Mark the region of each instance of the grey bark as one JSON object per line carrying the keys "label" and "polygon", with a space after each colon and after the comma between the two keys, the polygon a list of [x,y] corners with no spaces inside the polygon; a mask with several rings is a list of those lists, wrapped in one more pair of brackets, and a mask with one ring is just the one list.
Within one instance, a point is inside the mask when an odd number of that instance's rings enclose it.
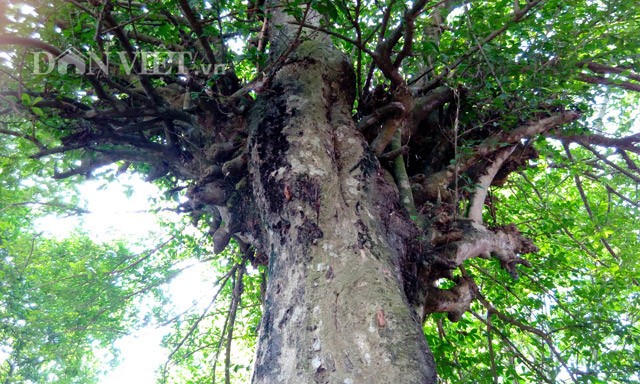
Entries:
{"label": "grey bark", "polygon": [[[412,233],[412,225],[398,203],[398,196],[385,181],[376,159],[371,154],[350,115],[355,86],[352,66],[327,40],[311,33],[299,40],[269,79],[268,89],[260,96],[250,115],[249,166],[255,199],[261,215],[263,248],[269,256],[269,279],[252,383],[436,383],[435,366],[420,325],[405,296],[399,264],[407,252],[407,239]],[[295,39],[271,34],[271,39]]]}

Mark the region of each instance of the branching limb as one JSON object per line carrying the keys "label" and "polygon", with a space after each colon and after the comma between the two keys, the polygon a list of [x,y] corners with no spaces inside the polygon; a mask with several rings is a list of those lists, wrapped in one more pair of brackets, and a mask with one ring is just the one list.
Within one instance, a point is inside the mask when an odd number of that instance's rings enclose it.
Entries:
{"label": "branching limb", "polygon": [[443,86],[435,89],[426,95],[415,99],[415,103],[411,112],[414,127],[418,127],[418,125],[434,111],[449,102],[453,102],[455,99],[455,94],[453,89]]}
{"label": "branching limb", "polygon": [[598,85],[610,85],[622,88],[631,91],[640,92],[640,84],[629,82],[631,81],[624,81],[616,79],[599,76],[594,76],[583,74],[582,73],[577,76],[579,80],[588,83]]}
{"label": "branching limb", "polygon": [[196,35],[199,42],[204,52],[208,62],[212,65],[216,64],[215,56],[208,41],[205,33],[203,32],[202,27],[188,1],[186,0],[179,0],[179,7],[183,12],[190,26],[193,30]]}
{"label": "branching limb", "polygon": [[38,39],[15,36],[11,35],[4,34],[0,36],[0,45],[17,45],[36,48],[47,52],[55,56],[62,54],[62,50],[56,47],[46,43]]}
{"label": "branching limb", "polygon": [[582,68],[586,68],[595,73],[600,74],[616,74],[621,75],[630,79],[640,82],[640,74],[632,72],[630,68],[618,66],[611,66],[600,64],[590,61],[581,61],[577,65]]}
{"label": "branching limb", "polygon": [[385,105],[374,111],[370,114],[361,118],[357,125],[358,131],[363,132],[368,128],[377,123],[388,115],[396,113],[400,113],[404,111],[404,107],[402,103],[398,102],[392,102],[386,105]]}
{"label": "branching limb", "polygon": [[504,163],[515,150],[517,146],[513,145],[500,150],[491,164],[485,169],[485,173],[477,180],[471,200],[468,216],[469,219],[479,224],[482,224],[482,213],[488,191],[494,178]]}
{"label": "branching limb", "polygon": [[[123,160],[139,163],[147,163],[152,165],[161,166],[165,163],[162,161],[163,157],[148,151],[134,149],[116,148],[111,149],[87,148],[89,150],[102,153],[102,155],[90,160],[85,161],[79,166],[64,172],[54,171],[54,179],[64,179],[72,176],[89,174],[93,171],[101,167]],[[167,157],[165,154],[164,158],[166,162]]]}
{"label": "branching limb", "polygon": [[476,298],[477,288],[472,279],[463,278],[459,280],[453,288],[449,289],[441,289],[431,286],[427,288],[426,297],[424,308],[426,314],[435,313],[447,313],[449,320],[453,322],[459,321],[463,314],[470,309],[470,303]]}
{"label": "branching limb", "polygon": [[[574,176],[574,181],[586,211],[591,221],[594,222],[596,229],[600,230],[600,226],[596,222],[586,194],[583,187],[582,182],[576,173]],[[603,245],[612,256],[614,259],[619,260],[619,256],[617,254],[613,249],[606,238],[600,236],[600,240]],[[573,157],[569,148],[569,146],[565,143],[563,143],[564,148],[566,153],[569,160],[573,161]],[[596,151],[592,149],[592,151],[596,156],[601,157]]]}
{"label": "branching limb", "polygon": [[66,212],[66,216],[77,215],[82,215],[92,213],[89,211],[75,206],[70,204],[66,204],[62,202],[50,201],[46,202],[38,201],[21,201],[23,202],[12,203],[0,209],[0,212],[4,212],[7,208],[15,206],[23,206],[36,205],[50,207],[62,210]]}
{"label": "branching limb", "polygon": [[404,145],[396,149],[394,149],[384,153],[378,157],[381,160],[394,160],[398,157],[401,156],[405,156],[409,153],[410,149],[408,145]]}
{"label": "branching limb", "polygon": [[488,258],[492,255],[500,261],[501,267],[511,274],[513,278],[517,279],[518,275],[516,267],[519,264],[531,267],[530,263],[518,255],[536,252],[538,250],[531,240],[522,236],[518,229],[514,225],[489,230],[480,225],[469,221],[461,224],[462,235],[461,239],[452,243],[443,245],[443,250],[444,258],[456,266],[460,266],[466,260],[477,257]]}
{"label": "branching limb", "polygon": [[608,137],[603,135],[596,134],[580,135],[567,135],[560,133],[551,137],[553,137],[566,142],[574,142],[583,145],[593,145],[616,148],[639,154],[640,154],[640,146],[637,145],[640,143],[640,133],[631,135],[625,137],[617,138]]}
{"label": "branching limb", "polygon": [[[531,267],[528,261],[519,255],[538,251],[531,240],[522,236],[515,226],[506,226],[490,230],[475,222],[465,219],[448,224],[440,222],[441,226],[447,227],[445,235],[440,235],[440,241],[436,239],[432,241],[436,247],[435,251],[440,254],[432,264],[429,270],[429,276],[423,283],[424,301],[418,305],[418,315],[423,317],[434,312],[446,312],[451,321],[458,321],[463,313],[469,310],[470,303],[476,298],[478,289],[474,281],[466,272],[462,264],[466,260],[477,257],[488,258],[492,256],[498,259],[502,268],[511,274],[514,279],[519,278],[516,266],[520,264]],[[445,290],[437,288],[433,285],[441,278],[445,278],[456,281],[456,285],[452,289]],[[453,279],[451,271],[456,268],[460,268],[463,272],[462,279]],[[433,230],[437,232],[436,225]]]}
{"label": "branching limb", "polygon": [[[394,176],[396,184],[398,188],[401,202],[411,217],[416,218],[419,216],[414,201],[411,186],[405,165],[404,158],[402,155],[398,155],[393,161]],[[399,151],[402,149],[401,138],[401,132],[397,131],[396,132],[391,142],[391,151]]]}
{"label": "branching limb", "polygon": [[382,155],[385,149],[391,142],[394,136],[401,126],[403,118],[399,117],[393,117],[385,120],[380,131],[378,133],[376,137],[372,142],[370,146],[371,149],[376,156]]}
{"label": "branching limb", "polygon": [[533,123],[519,127],[511,131],[499,133],[489,137],[475,147],[471,154],[463,157],[455,164],[450,165],[429,177],[426,184],[435,190],[445,190],[449,184],[453,182],[456,175],[465,171],[482,159],[488,157],[505,146],[511,144],[515,144],[528,137],[533,137],[551,130],[552,129],[575,120],[579,118],[580,114],[573,111],[566,111],[557,115],[537,121]]}

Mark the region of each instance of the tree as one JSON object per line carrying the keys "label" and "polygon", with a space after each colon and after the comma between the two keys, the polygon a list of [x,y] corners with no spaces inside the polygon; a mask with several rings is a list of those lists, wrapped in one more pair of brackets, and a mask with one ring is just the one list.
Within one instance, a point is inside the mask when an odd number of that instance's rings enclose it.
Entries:
{"label": "tree", "polygon": [[[226,287],[230,307],[216,351],[225,350],[225,382],[231,381],[230,362],[235,320],[244,297],[263,298],[263,310],[252,381],[256,383],[293,382],[436,382],[437,370],[444,381],[607,382],[637,381],[638,331],[637,231],[628,228],[638,213],[638,128],[633,107],[638,101],[638,5],[633,2],[496,1],[332,2],[328,1],[196,2],[185,0],[148,4],[105,1],[71,1],[35,9],[9,3],[1,45],[11,47],[3,71],[4,134],[32,145],[31,158],[56,161],[54,178],[64,179],[115,172],[106,165],[117,164],[119,172],[134,171],[165,187],[170,195],[187,197],[178,208],[209,229],[215,253],[230,258],[219,289]],[[266,266],[268,281],[263,296],[247,274],[248,265]],[[204,315],[195,319],[176,345],[196,336]],[[241,255],[223,251],[232,243]]]}
{"label": "tree", "polygon": [[15,153],[15,146],[2,135],[0,149],[1,179],[0,200],[0,383],[98,383],[108,362],[100,355],[113,356],[113,362],[117,361],[118,353],[112,346],[113,340],[145,324],[139,320],[150,316],[142,303],[143,294],[151,294],[159,301],[163,300],[163,290],[157,288],[177,274],[173,260],[164,256],[161,248],[136,254],[127,249],[134,243],[126,244],[122,242],[97,243],[81,232],[64,239],[47,238],[45,234],[38,231],[34,222],[41,218],[55,214],[77,216],[86,213],[65,190],[71,186],[60,182],[53,184],[51,178],[39,178],[35,176],[45,165]]}

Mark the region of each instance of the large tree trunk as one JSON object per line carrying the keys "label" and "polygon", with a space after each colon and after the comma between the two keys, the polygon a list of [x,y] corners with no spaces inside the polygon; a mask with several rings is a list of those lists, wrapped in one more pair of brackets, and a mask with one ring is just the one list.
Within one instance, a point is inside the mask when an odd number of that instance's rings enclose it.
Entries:
{"label": "large tree trunk", "polygon": [[[399,266],[410,251],[408,247],[415,228],[399,206],[396,192],[385,181],[377,161],[356,129],[351,114],[355,84],[351,65],[325,38],[313,35],[289,52],[250,114],[250,169],[254,195],[261,214],[263,231],[261,248],[269,255],[269,280],[253,379],[253,383],[428,383],[436,381],[435,366],[420,325],[405,295]],[[271,35],[272,47],[277,36]]]}

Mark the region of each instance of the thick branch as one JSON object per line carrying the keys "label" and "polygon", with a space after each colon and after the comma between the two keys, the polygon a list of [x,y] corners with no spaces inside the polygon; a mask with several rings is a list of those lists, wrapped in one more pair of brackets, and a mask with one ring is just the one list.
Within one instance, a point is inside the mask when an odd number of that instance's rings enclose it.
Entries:
{"label": "thick branch", "polygon": [[476,298],[477,288],[474,282],[469,278],[464,278],[459,280],[453,288],[445,290],[434,287],[428,287],[424,307],[425,314],[436,313],[447,313],[450,321],[455,322],[459,320],[465,312],[470,309],[470,303]]}
{"label": "thick branch", "polygon": [[417,127],[422,120],[429,116],[429,114],[446,103],[454,101],[455,93],[450,87],[443,86],[434,90],[425,96],[417,98],[415,100],[414,106],[412,110],[412,116],[414,127]]}
{"label": "thick branch", "polygon": [[179,6],[182,10],[190,26],[195,33],[197,38],[201,45],[206,57],[208,61],[211,65],[215,65],[216,61],[215,56],[210,46],[206,36],[202,29],[202,27],[190,5],[187,0],[179,0]]}
{"label": "thick branch", "polygon": [[494,178],[504,163],[506,161],[516,148],[516,146],[514,145],[504,149],[498,153],[489,167],[485,169],[485,173],[481,176],[479,178],[474,189],[473,196],[470,203],[468,218],[477,223],[482,224],[482,212],[487,194],[488,191]]}
{"label": "thick branch", "polygon": [[[393,161],[394,176],[399,192],[401,202],[411,217],[416,217],[417,219],[418,213],[414,201],[411,186],[405,165],[404,157],[399,154]],[[401,150],[402,146],[401,141],[401,133],[397,130],[391,142],[391,150],[396,151]]]}
{"label": "thick branch", "polygon": [[531,240],[522,236],[515,226],[507,226],[493,230],[489,230],[482,226],[472,222],[469,222],[462,225],[463,234],[461,240],[448,244],[444,245],[444,258],[456,266],[461,265],[465,260],[477,257],[488,258],[492,255],[500,261],[501,266],[515,278],[519,278],[515,267],[520,264],[530,267],[529,262],[521,258],[518,254],[523,254],[535,252],[538,250]]}
{"label": "thick branch", "polygon": [[599,76],[592,76],[584,74],[578,74],[578,79],[584,82],[592,84],[601,85],[611,85],[636,92],[640,92],[640,84],[633,83],[628,81],[622,81],[610,78],[607,78]]}
{"label": "thick branch", "polygon": [[524,138],[531,137],[544,133],[556,127],[573,121],[579,118],[580,114],[573,111],[566,111],[557,115],[520,127],[508,132],[501,132],[486,139],[481,143],[475,147],[473,153],[460,159],[457,164],[453,164],[438,172],[430,176],[427,181],[427,185],[431,185],[434,190],[445,190],[447,186],[453,182],[455,175],[465,171],[482,159],[488,157],[493,153],[506,145],[518,143]]}
{"label": "thick branch", "polygon": [[398,102],[392,102],[374,111],[370,114],[361,118],[357,125],[357,129],[361,132],[365,131],[366,129],[380,121],[383,118],[391,114],[395,113],[399,113],[404,111],[404,107],[402,103]]}
{"label": "thick branch", "polygon": [[640,143],[640,134],[636,134],[619,138],[614,138],[596,134],[580,135],[564,135],[560,133],[560,134],[552,136],[564,142],[574,142],[583,145],[595,145],[605,147],[611,147],[629,151],[640,155],[640,147],[634,144]]}
{"label": "thick branch", "polygon": [[38,39],[28,38],[10,35],[0,35],[0,45],[17,45],[31,47],[40,49],[45,51],[55,56],[58,56],[63,53],[60,49],[49,44],[45,43]]}
{"label": "thick branch", "polygon": [[88,174],[99,168],[113,163],[122,160],[138,163],[145,163],[158,166],[164,163],[162,160],[169,161],[170,157],[165,154],[159,157],[157,152],[148,151],[122,148],[114,149],[86,148],[89,150],[101,153],[103,154],[91,160],[84,160],[81,165],[77,167],[64,172],[59,172],[55,171],[54,176],[55,179],[64,179],[72,176]]}
{"label": "thick branch", "polygon": [[183,111],[175,109],[161,107],[159,108],[130,108],[125,110],[113,109],[99,110],[93,109],[77,113],[70,113],[65,115],[65,117],[74,118],[94,119],[117,118],[129,118],[152,117],[161,117],[185,122],[191,125],[197,125],[195,116]]}
{"label": "thick branch", "polygon": [[588,69],[595,73],[602,74],[618,74],[624,76],[628,78],[636,81],[640,81],[640,75],[633,72],[628,68],[618,66],[614,67],[606,65],[595,63],[590,61],[586,62],[578,62],[579,67],[587,68]]}

